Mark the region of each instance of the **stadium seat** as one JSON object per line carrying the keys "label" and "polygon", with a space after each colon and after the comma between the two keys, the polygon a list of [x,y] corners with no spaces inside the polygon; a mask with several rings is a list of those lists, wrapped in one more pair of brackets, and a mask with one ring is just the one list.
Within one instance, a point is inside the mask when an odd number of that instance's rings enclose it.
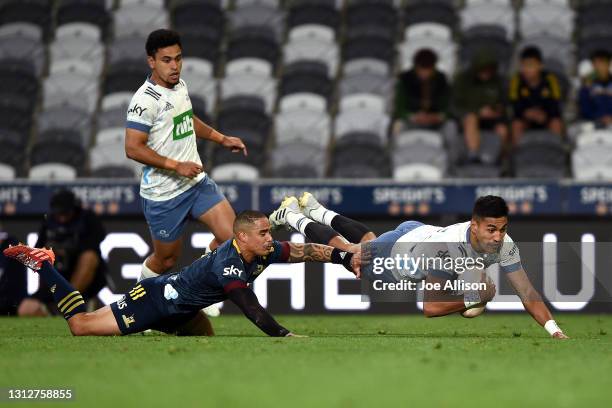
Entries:
{"label": "stadium seat", "polygon": [[0,163],[10,166],[16,170],[21,169],[24,163],[26,147],[28,141],[25,133],[21,133],[13,129],[8,129],[4,127],[0,129],[0,143],[2,147],[0,150]]}
{"label": "stadium seat", "polygon": [[393,180],[401,182],[424,181],[437,181],[442,179],[444,175],[443,171],[438,167],[425,163],[414,163],[412,164],[406,164],[397,166],[393,170]]}
{"label": "stadium seat", "polygon": [[113,179],[114,178],[133,178],[138,177],[138,173],[135,173],[133,169],[128,167],[111,165],[105,165],[92,170],[91,169],[90,176],[93,178]]}
{"label": "stadium seat", "polygon": [[120,37],[136,35],[142,36],[146,36],[155,28],[169,28],[170,24],[169,18],[165,9],[161,9],[154,5],[142,4],[131,4],[120,8],[114,12],[114,33],[115,37]]}
{"label": "stadium seat", "polygon": [[346,8],[345,15],[348,36],[351,37],[354,29],[375,28],[385,30],[391,38],[395,37],[395,30],[398,24],[397,19],[398,12],[393,6],[391,2],[387,2],[379,0],[365,0],[367,1],[349,2]]}
{"label": "stadium seat", "polygon": [[495,132],[491,131],[487,131],[483,130],[481,133],[481,140],[479,153],[479,157],[481,161],[485,164],[489,165],[493,165],[497,163],[502,152],[502,141],[500,137]]}
{"label": "stadium seat", "polygon": [[[81,108],[69,106],[56,106],[42,111],[37,118],[37,129],[39,134],[55,130],[65,130],[78,132],[83,140],[88,139],[91,134],[92,128],[92,117]],[[124,119],[122,125],[125,124],[125,118]],[[122,115],[125,117],[125,111]]]}
{"label": "stadium seat", "polygon": [[116,145],[123,144],[125,135],[125,126],[118,126],[99,130],[95,138],[95,145]]}
{"label": "stadium seat", "polygon": [[248,30],[252,28],[271,28],[276,42],[280,42],[284,31],[284,15],[282,11],[264,4],[257,4],[253,3],[242,6],[237,6],[235,10],[229,13],[230,30],[234,32],[241,30]]}
{"label": "stadium seat", "polygon": [[47,39],[50,35],[52,23],[52,3],[47,0],[4,0],[0,6],[0,25],[6,23],[26,22],[38,25],[41,29],[43,34],[43,38]]}
{"label": "stadium seat", "polygon": [[230,36],[226,54],[228,62],[240,58],[258,58],[269,62],[275,68],[277,64],[280,53],[279,46],[274,31],[266,27],[261,27],[251,28],[247,27],[233,32]]}
{"label": "stadium seat", "polygon": [[528,4],[520,10],[519,18],[521,34],[526,37],[535,36],[545,34],[567,39],[571,39],[573,34],[575,14],[573,10],[566,6],[549,2],[542,2],[535,4]]}
{"label": "stadium seat", "polygon": [[430,145],[425,143],[417,143],[398,148],[393,151],[392,156],[393,167],[396,168],[403,165],[419,163],[424,164],[428,164],[438,168],[441,172],[445,172],[448,167],[448,157],[445,150]]}
{"label": "stadium seat", "polygon": [[112,143],[98,144],[93,147],[90,152],[90,168],[92,172],[97,170],[106,168],[110,166],[115,169],[120,168],[130,169],[132,171],[131,176],[125,172],[123,173],[129,177],[133,177],[140,172],[142,165],[135,161],[130,159],[125,156],[125,148],[122,140],[120,143]]}
{"label": "stadium seat", "polygon": [[66,164],[80,171],[82,169],[85,162],[85,152],[82,146],[79,142],[75,143],[70,143],[64,142],[61,146],[52,141],[35,142],[30,153],[30,162],[32,166],[48,163],[61,163]]}
{"label": "stadium seat", "polygon": [[32,114],[34,107],[26,96],[20,94],[2,93],[0,95],[0,118],[2,118],[1,127],[14,130],[21,134],[28,134],[33,122]]}
{"label": "stadium seat", "polygon": [[[265,162],[266,154],[263,148],[258,147],[255,145],[248,145],[248,157],[241,153],[234,153],[229,150],[219,146],[215,145],[212,156],[214,165],[218,166],[231,163],[233,164],[238,163],[247,164],[255,167],[256,168],[261,168]],[[210,163],[205,162],[204,165],[208,165]]]}
{"label": "stadium seat", "polygon": [[171,16],[174,27],[179,28],[187,26],[203,25],[217,29],[222,30],[224,22],[224,17],[222,8],[220,2],[208,0],[179,0],[174,2],[171,11]]}
{"label": "stadium seat", "polygon": [[136,36],[131,36],[129,37],[124,37],[116,38],[108,47],[108,64],[112,65],[117,64],[123,61],[133,61],[141,63],[146,60],[146,53],[145,49],[146,37]]}
{"label": "stadium seat", "polygon": [[328,27],[335,31],[341,26],[340,14],[336,6],[334,1],[309,1],[293,2],[289,10],[287,20],[287,25],[288,29],[304,25],[316,24]]}
{"label": "stadium seat", "polygon": [[355,162],[349,164],[334,168],[332,172],[332,177],[335,178],[358,179],[379,178],[383,178],[388,177],[388,173],[381,168],[373,165]]}
{"label": "stadium seat", "polygon": [[343,73],[345,76],[349,76],[353,74],[369,73],[374,74],[381,76],[388,76],[390,71],[388,65],[381,61],[376,59],[368,58],[363,58],[361,59],[356,59],[347,62],[343,64]]}
{"label": "stadium seat", "polygon": [[582,132],[577,136],[576,141],[576,147],[581,148],[589,146],[612,146],[612,130],[608,129],[597,129],[585,132]]}
{"label": "stadium seat", "polygon": [[43,164],[35,165],[30,168],[29,177],[30,180],[60,180],[65,181],[74,180],[77,176],[77,171],[72,167],[63,163],[45,163]]}
{"label": "stadium seat", "polygon": [[0,38],[0,60],[22,61],[26,64],[34,66],[36,71],[36,75],[40,77],[42,73],[43,69],[46,65],[46,55],[44,47],[40,41],[21,35],[16,35]]}
{"label": "stadium seat", "polygon": [[[339,60],[339,54],[338,47],[334,41],[326,38],[316,36],[316,34],[305,38],[299,37],[290,39],[283,49],[284,63],[289,64],[300,61],[314,61],[321,62],[328,66],[328,77],[335,77],[338,68]],[[299,27],[294,30],[300,30],[304,27]],[[317,31],[312,31],[312,33],[316,33]]]}
{"label": "stadium seat", "polygon": [[236,67],[229,66],[237,62],[241,62],[245,59],[240,60],[235,60],[227,66],[227,76],[221,80],[220,87],[220,92],[222,100],[238,96],[248,96],[257,97],[264,101],[266,113],[270,114],[273,109],[276,96],[276,81],[268,74],[266,74],[266,70],[259,71],[255,68],[261,63],[267,63],[264,61],[252,60],[241,66],[239,71]]}
{"label": "stadium seat", "polygon": [[276,141],[277,145],[292,143],[298,141],[302,141],[325,148],[328,146],[331,136],[331,127],[330,129],[331,119],[327,113],[312,109],[306,109],[287,110],[286,112],[278,112],[275,118],[275,127]]}
{"label": "stadium seat", "polygon": [[465,32],[462,39],[459,54],[459,59],[463,69],[468,69],[474,58],[484,50],[486,50],[494,55],[496,60],[499,62],[498,67],[503,76],[509,71],[512,54],[512,47],[510,43],[507,39],[502,28],[498,26],[484,25],[479,26],[474,26]]}
{"label": "stadium seat", "polygon": [[9,93],[22,95],[28,99],[33,106],[36,101],[39,92],[40,84],[33,65],[17,60],[0,60],[0,83],[2,83],[1,93]]}
{"label": "stadium seat", "polygon": [[238,135],[243,134],[253,135],[249,142],[258,144],[263,146],[268,138],[271,126],[271,121],[269,117],[265,112],[264,102],[259,97],[245,96],[234,96],[223,101],[220,108],[217,120],[217,126],[221,132],[228,134],[239,132]]}
{"label": "stadium seat", "polygon": [[279,5],[279,0],[235,0],[235,2],[234,3],[236,7],[242,7],[248,5],[258,4],[262,4],[272,8],[277,8]]}
{"label": "stadium seat", "polygon": [[483,174],[487,176],[485,177],[493,179],[501,177],[501,168],[497,166],[492,165],[480,164],[470,164],[461,166],[455,168],[454,173],[456,177],[461,178],[475,179],[476,178],[483,178]]}
{"label": "stadium seat", "polygon": [[293,93],[295,94],[286,95],[279,99],[279,112],[288,112],[294,110],[299,110],[303,109],[314,110],[320,112],[325,112],[327,109],[326,101],[324,97],[316,94],[306,93]]}
{"label": "stadium seat", "polygon": [[360,132],[369,132],[377,136],[382,146],[386,145],[387,141],[387,132],[390,120],[389,116],[384,112],[385,104],[383,99],[375,95],[367,94],[356,94],[342,98],[340,105],[340,112],[336,118],[335,127],[335,134],[338,139],[347,133]]}
{"label": "stadium seat", "polygon": [[49,48],[51,60],[51,66],[73,60],[77,60],[83,63],[90,65],[96,76],[100,75],[104,65],[105,52],[103,43],[97,40],[87,37],[67,37],[62,39],[58,39],[52,43]]}
{"label": "stadium seat", "polygon": [[582,180],[591,180],[612,179],[612,147],[608,144],[592,144],[581,146],[572,153],[572,172],[575,179]]}
{"label": "stadium seat", "polygon": [[0,162],[0,180],[6,181],[15,179],[16,175],[16,172],[14,168],[10,165],[3,163]]}
{"label": "stadium seat", "polygon": [[515,150],[513,154],[513,161],[514,173],[517,177],[536,178],[561,178],[566,175],[567,157],[566,150],[559,136],[545,131],[529,131],[524,134]]}
{"label": "stadium seat", "polygon": [[343,97],[355,94],[371,94],[380,96],[384,98],[386,107],[389,106],[394,92],[392,80],[386,75],[381,75],[367,71],[350,75],[345,75],[340,82],[339,87],[340,96]]}
{"label": "stadium seat", "polygon": [[76,75],[89,78],[91,81],[95,81],[97,82],[101,67],[83,60],[69,59],[71,60],[65,60],[53,62],[50,66],[49,73],[50,76],[54,76],[66,74]]}
{"label": "stadium seat", "polygon": [[342,51],[343,61],[349,61],[364,58],[371,58],[381,60],[391,67],[395,55],[394,42],[393,40],[387,37],[379,35],[364,34],[360,35],[355,34],[352,38],[348,38],[343,44]]}
{"label": "stadium seat", "polygon": [[59,4],[56,17],[58,27],[69,23],[80,22],[84,22],[92,24],[99,27],[103,38],[107,38],[110,18],[106,5],[106,0],[62,0]]}
{"label": "stadium seat", "polygon": [[323,63],[308,61],[299,61],[286,66],[280,84],[280,95],[283,96],[296,93],[311,93],[320,95],[328,101],[331,97],[333,86],[331,79],[328,76],[328,69]]}
{"label": "stadium seat", "polygon": [[104,95],[119,92],[130,92],[133,94],[144,82],[149,73],[149,70],[144,61],[140,62],[135,62],[131,62],[114,64],[108,68],[106,78],[103,87],[103,91]]}
{"label": "stadium seat", "polygon": [[230,163],[214,167],[211,173],[211,177],[215,180],[220,181],[254,181],[259,179],[259,170],[256,168],[250,165],[242,163]]}
{"label": "stadium seat", "polygon": [[216,32],[210,30],[205,27],[189,27],[181,29],[181,39],[183,50],[183,56],[189,58],[197,58],[208,61],[215,67],[218,62],[220,54],[219,46],[222,41]]}
{"label": "stadium seat", "polygon": [[26,22],[15,22],[13,23],[5,23],[0,26],[0,39],[7,37],[12,37],[16,36],[25,37],[38,42],[42,42],[43,40],[42,30],[41,27],[35,24]]}
{"label": "stadium seat", "polygon": [[452,30],[457,24],[457,16],[452,1],[441,0],[425,2],[418,0],[407,1],[404,10],[404,26],[409,26],[421,23],[437,23],[447,26]]}
{"label": "stadium seat", "polygon": [[444,143],[443,136],[438,132],[432,130],[418,129],[413,130],[406,130],[397,135],[394,140],[394,144],[395,148],[404,148],[402,147],[418,144],[430,145],[435,148],[442,149],[444,148]]}
{"label": "stadium seat", "polygon": [[461,28],[464,33],[471,28],[484,25],[487,26],[497,26],[503,28],[505,32],[506,38],[509,41],[514,38],[515,30],[515,19],[514,12],[509,2],[481,1],[476,4],[469,5],[460,12],[461,16]]}
{"label": "stadium seat", "polygon": [[123,92],[119,92],[111,93],[107,95],[103,96],[101,103],[101,110],[104,111],[116,108],[122,107],[126,107],[126,117],[127,115],[127,108],[131,101],[134,91],[127,91]]}
{"label": "stadium seat", "polygon": [[63,128],[53,128],[43,132],[39,132],[36,141],[38,143],[55,143],[60,146],[64,144],[80,144],[83,149],[85,149],[90,145],[91,133],[81,133],[79,130]]}
{"label": "stadium seat", "polygon": [[[320,178],[324,175],[325,150],[315,145],[303,142],[295,142],[277,146],[271,153],[271,162],[273,175],[277,177],[293,177],[312,178]],[[298,175],[288,169],[293,168],[308,168],[308,173],[303,173]]]}
{"label": "stadium seat", "polygon": [[61,106],[70,106],[84,109],[88,114],[92,114],[96,109],[98,98],[98,85],[97,81],[92,81],[91,77],[79,75],[72,73],[61,73],[45,78],[43,85],[44,92],[43,97],[43,109],[47,110],[52,107]]}
{"label": "stadium seat", "polygon": [[183,59],[183,67],[181,73],[181,78],[186,82],[193,105],[194,99],[199,98],[205,101],[205,109],[208,114],[214,111],[216,105],[217,93],[217,81],[213,76],[214,64],[204,59],[188,57]]}

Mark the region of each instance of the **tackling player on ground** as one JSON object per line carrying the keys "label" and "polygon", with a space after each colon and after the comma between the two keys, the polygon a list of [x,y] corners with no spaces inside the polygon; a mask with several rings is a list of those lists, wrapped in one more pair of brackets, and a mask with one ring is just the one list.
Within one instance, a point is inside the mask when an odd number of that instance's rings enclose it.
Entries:
{"label": "tackling player on ground", "polygon": [[215,237],[209,247],[210,251],[232,236],[232,226],[235,216],[233,209],[216,184],[204,171],[197,147],[196,138],[210,140],[236,152],[248,153],[244,143],[237,137],[225,136],[207,125],[194,114],[185,81],[180,78],[182,63],[182,48],[179,34],[170,30],[161,29],[151,32],[146,43],[147,61],[152,73],[133,96],[127,115],[125,147],[127,157],[144,164],[140,189],[144,214],[152,235],[154,251],[143,263],[141,279],[162,274],[174,267],[181,251],[181,234],[189,216],[207,225]]}
{"label": "tackling player on ground", "polygon": [[[272,227],[288,225],[299,231],[312,241],[327,244],[345,251],[363,253],[363,264],[357,276],[372,281],[379,279],[388,282],[399,282],[403,280],[419,281],[424,280],[428,283],[439,283],[442,288],[447,280],[456,280],[458,276],[454,270],[434,269],[419,269],[407,273],[404,269],[386,270],[380,275],[373,272],[372,263],[364,258],[401,256],[407,252],[414,258],[424,255],[434,258],[443,253],[452,258],[482,258],[485,269],[494,264],[499,264],[500,270],[512,285],[529,314],[554,337],[562,339],[567,338],[554,320],[551,313],[530,281],[521,263],[519,249],[507,233],[508,221],[508,208],[502,197],[492,196],[480,197],[475,203],[471,220],[446,227],[426,225],[417,221],[407,221],[400,224],[395,230],[386,232],[378,237],[364,225],[325,208],[309,192],[304,192],[299,200],[295,197],[287,197],[269,217]],[[458,312],[465,317],[476,317],[484,311],[485,306],[495,295],[495,284],[483,273],[482,279],[487,289],[479,291],[467,291],[461,294],[438,291],[425,291],[423,309],[426,317],[436,317]]]}
{"label": "tackling player on ground", "polygon": [[228,299],[235,303],[250,320],[269,336],[295,336],[291,332],[279,324],[259,303],[249,286],[271,263],[330,262],[344,265],[348,270],[359,273],[360,257],[325,245],[317,244],[302,244],[274,241],[270,233],[270,225],[265,215],[255,211],[244,211],[237,216],[233,225],[234,237],[178,272],[142,280],[118,301],[87,314],[82,295],[53,267],[54,255],[52,250],[32,248],[24,245],[11,246],[4,251],[5,256],[12,258],[37,271],[48,286],[59,309],[65,318],[73,335],[125,335],[153,329],[179,334],[212,335],[213,331],[207,319],[197,322],[198,311],[208,305]]}

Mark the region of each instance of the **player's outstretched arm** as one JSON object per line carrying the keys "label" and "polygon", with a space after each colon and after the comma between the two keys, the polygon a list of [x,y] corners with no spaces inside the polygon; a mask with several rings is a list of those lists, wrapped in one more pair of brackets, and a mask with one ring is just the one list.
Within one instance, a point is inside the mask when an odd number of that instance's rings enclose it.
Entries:
{"label": "player's outstretched arm", "polygon": [[429,274],[426,279],[426,283],[431,284],[430,287],[435,287],[440,289],[424,290],[424,297],[423,312],[426,317],[438,317],[458,312],[462,312],[473,307],[483,306],[495,296],[496,290],[495,284],[488,278],[482,279],[486,284],[486,289],[478,291],[470,291],[462,295],[454,294],[443,288],[447,280]]}
{"label": "player's outstretched arm", "polygon": [[551,313],[543,301],[540,295],[531,283],[524,269],[520,269],[505,275],[520,298],[525,308],[536,321],[547,330],[552,337],[563,339],[568,338],[562,331],[554,320]]}
{"label": "player's outstretched arm", "polygon": [[345,252],[333,247],[321,244],[309,243],[304,244],[288,243],[290,250],[289,256],[287,261],[290,263],[311,262],[329,262],[337,264],[341,264],[348,270],[354,273],[358,277],[360,277],[361,255],[360,250],[355,253]]}
{"label": "player's outstretched arm", "polygon": [[237,137],[223,135],[223,134],[217,131],[202,121],[201,119],[194,115],[193,119],[194,121],[194,129],[197,137],[207,140],[210,140],[223,146],[224,147],[229,149],[233,152],[242,152],[246,156],[248,155],[247,148],[241,139]]}
{"label": "player's outstretched arm", "polygon": [[256,325],[261,330],[270,336],[279,337],[292,336],[293,334],[288,330],[276,322],[276,321],[260,304],[256,296],[250,289],[245,286],[237,287],[227,292],[228,298],[239,307],[246,317]]}

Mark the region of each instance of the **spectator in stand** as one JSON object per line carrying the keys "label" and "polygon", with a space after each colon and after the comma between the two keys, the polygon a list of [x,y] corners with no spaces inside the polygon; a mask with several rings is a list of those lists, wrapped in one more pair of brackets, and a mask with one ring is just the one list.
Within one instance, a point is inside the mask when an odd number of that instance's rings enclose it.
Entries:
{"label": "spectator in stand", "polygon": [[431,49],[420,49],[413,58],[413,68],[401,74],[397,83],[395,104],[393,133],[398,135],[402,130],[415,128],[428,129],[439,129],[447,119],[450,89],[446,77],[443,73],[436,69],[437,56]]}
{"label": "spectator in stand", "polygon": [[513,109],[512,132],[513,142],[516,146],[526,129],[547,129],[556,134],[561,135],[563,130],[563,125],[561,117],[561,92],[558,78],[553,74],[544,70],[541,53],[538,47],[526,47],[521,53],[519,72],[514,74],[511,80],[509,94]]}
{"label": "spectator in stand", "polygon": [[459,74],[454,83],[453,104],[457,117],[461,120],[465,141],[468,152],[467,160],[471,163],[480,163],[479,153],[481,139],[480,130],[492,130],[502,139],[502,144],[506,142],[508,135],[508,129],[506,121],[506,114],[505,93],[502,79],[498,73],[498,65],[494,55],[487,50],[482,50],[474,58],[469,69]]}
{"label": "spectator in stand", "polygon": [[579,93],[579,106],[581,119],[588,121],[594,122],[597,127],[607,127],[612,126],[612,79],[610,73],[610,66],[611,54],[605,50],[597,50],[591,56],[591,61],[594,69],[592,73],[585,78]]}

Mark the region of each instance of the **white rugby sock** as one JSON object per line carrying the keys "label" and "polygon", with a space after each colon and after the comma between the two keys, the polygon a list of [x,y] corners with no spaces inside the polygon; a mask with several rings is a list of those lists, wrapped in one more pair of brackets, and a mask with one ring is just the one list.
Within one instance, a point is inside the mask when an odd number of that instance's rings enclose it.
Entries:
{"label": "white rugby sock", "polygon": [[329,210],[322,205],[321,204],[318,208],[310,211],[309,216],[312,219],[320,223],[331,227],[332,220],[337,214],[336,212]]}
{"label": "white rugby sock", "polygon": [[146,264],[146,260],[145,260],[142,265],[141,274],[139,278],[138,277],[138,282],[142,281],[144,279],[152,277],[156,277],[160,275],[159,274],[150,269]]}
{"label": "white rugby sock", "polygon": [[308,224],[314,221],[300,213],[292,212],[287,212],[286,219],[288,224],[301,233],[306,237],[305,229]]}

